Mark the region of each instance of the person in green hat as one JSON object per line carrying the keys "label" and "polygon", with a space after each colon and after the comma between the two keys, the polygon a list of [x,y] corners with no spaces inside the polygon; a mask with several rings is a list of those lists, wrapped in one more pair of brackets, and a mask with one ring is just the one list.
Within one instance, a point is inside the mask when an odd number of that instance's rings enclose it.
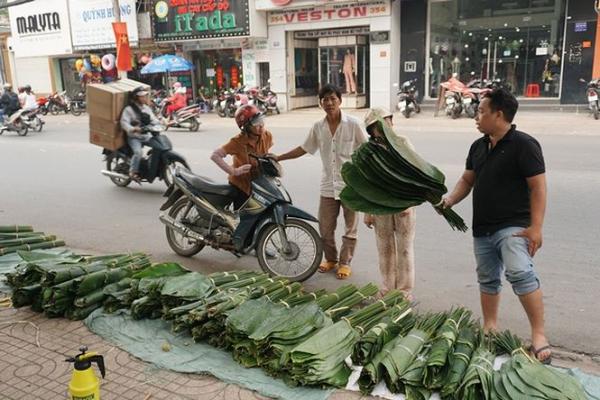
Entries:
{"label": "person in green hat", "polygon": [[[378,254],[379,268],[382,276],[383,286],[381,293],[383,295],[388,291],[394,289],[402,291],[409,300],[413,299],[412,291],[415,283],[414,252],[414,244],[416,215],[415,208],[410,208],[402,212],[389,215],[374,215],[364,213],[364,224],[370,229],[374,228]],[[382,108],[373,108],[366,113],[364,120],[366,129],[371,141],[376,141],[384,136],[377,122],[382,122],[393,128],[393,117],[392,113]],[[407,138],[401,137],[412,150],[412,145]]]}

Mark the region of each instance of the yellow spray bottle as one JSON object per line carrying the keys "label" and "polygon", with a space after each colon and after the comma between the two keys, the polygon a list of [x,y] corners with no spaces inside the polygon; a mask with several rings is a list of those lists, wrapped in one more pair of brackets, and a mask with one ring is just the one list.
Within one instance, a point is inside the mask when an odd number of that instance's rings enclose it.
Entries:
{"label": "yellow spray bottle", "polygon": [[70,400],[100,400],[100,390],[99,392],[100,383],[92,368],[92,363],[96,363],[100,371],[103,379],[105,375],[105,369],[103,357],[94,352],[86,353],[87,347],[80,348],[81,353],[74,357],[66,359],[65,361],[74,363],[74,368],[69,386]]}

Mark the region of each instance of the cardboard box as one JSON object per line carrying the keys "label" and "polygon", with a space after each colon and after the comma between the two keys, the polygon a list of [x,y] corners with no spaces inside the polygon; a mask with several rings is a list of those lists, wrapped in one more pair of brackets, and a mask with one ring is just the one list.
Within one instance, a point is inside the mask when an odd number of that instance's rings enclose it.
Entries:
{"label": "cardboard box", "polygon": [[89,127],[90,131],[98,132],[106,135],[115,137],[124,134],[120,126],[120,122],[116,121],[108,120],[94,116],[90,116],[89,121]]}
{"label": "cardboard box", "polygon": [[132,90],[140,86],[150,89],[149,85],[129,79],[122,79],[111,83],[103,84],[89,84],[87,87],[86,99],[87,103],[87,111],[90,117],[95,117],[113,121],[119,120],[123,108],[127,105],[129,94]]}
{"label": "cardboard box", "polygon": [[105,134],[101,132],[90,131],[90,143],[94,144],[109,150],[117,150],[125,144],[125,140],[124,135],[120,135],[114,136]]}

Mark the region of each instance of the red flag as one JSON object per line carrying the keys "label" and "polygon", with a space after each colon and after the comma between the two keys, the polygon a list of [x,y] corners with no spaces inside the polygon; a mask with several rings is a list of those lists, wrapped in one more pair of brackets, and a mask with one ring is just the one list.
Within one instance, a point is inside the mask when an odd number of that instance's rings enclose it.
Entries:
{"label": "red flag", "polygon": [[117,54],[117,58],[116,65],[117,69],[121,71],[132,71],[131,53],[128,36],[127,30],[127,26],[125,22],[114,22],[112,23],[116,41]]}

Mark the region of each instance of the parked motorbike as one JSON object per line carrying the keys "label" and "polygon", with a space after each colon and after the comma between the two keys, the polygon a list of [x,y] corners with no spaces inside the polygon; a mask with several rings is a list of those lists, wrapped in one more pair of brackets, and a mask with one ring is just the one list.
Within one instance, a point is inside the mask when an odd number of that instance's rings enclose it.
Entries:
{"label": "parked motorbike", "polygon": [[233,118],[237,110],[244,105],[254,104],[254,101],[250,102],[253,98],[248,94],[247,89],[241,88],[236,91],[234,96],[235,100],[226,110],[228,117]]}
{"label": "parked motorbike", "polygon": [[81,115],[81,113],[86,111],[86,96],[84,92],[80,91],[77,95],[70,99],[69,105],[68,105],[71,113],[75,116],[77,116]]}
{"label": "parked motorbike", "polygon": [[222,92],[218,94],[217,98],[213,102],[213,109],[215,109],[217,113],[220,117],[234,116],[235,112],[235,92],[229,89]]}
{"label": "parked motorbike", "polygon": [[58,93],[56,92],[49,96],[48,104],[47,107],[49,111],[52,115],[58,115],[62,110],[65,114],[69,113],[70,109],[70,100],[66,94],[66,91]]}
{"label": "parked motorbike", "polygon": [[[170,127],[189,129],[190,132],[198,131],[201,123],[200,118],[200,108],[197,104],[193,104],[175,111],[166,123],[166,130]],[[169,103],[166,99],[161,106],[160,114],[167,118],[166,113],[166,108]]]}
{"label": "parked motorbike", "polygon": [[454,77],[452,77],[446,82],[442,82],[441,87],[445,90],[441,93],[444,93],[445,107],[445,111],[446,115],[450,116],[454,119],[457,119],[461,114],[463,110],[463,104],[462,93],[465,92],[466,87],[463,83]]}
{"label": "parked motorbike", "polygon": [[37,101],[38,108],[41,114],[45,116],[48,113],[49,109],[48,110],[49,102],[49,98],[47,97],[42,96],[38,98]]}
{"label": "parked motorbike", "polygon": [[254,104],[258,107],[260,111],[264,113],[273,112],[280,114],[280,111],[277,104],[277,94],[270,89],[270,84],[261,88],[255,88],[252,94],[254,100]]}
{"label": "parked motorbike", "polygon": [[153,92],[150,105],[155,115],[160,115],[161,109],[161,108],[163,101],[167,96],[166,97],[166,92],[163,90],[155,90]]}
{"label": "parked motorbike", "polygon": [[22,114],[23,121],[28,128],[32,130],[37,132],[41,132],[43,127],[45,123],[40,117],[41,112],[40,108],[36,108],[38,109],[24,111]]}
{"label": "parked motorbike", "polygon": [[406,117],[404,118],[409,118],[412,112],[420,113],[421,109],[418,103],[418,91],[416,85],[418,79],[413,79],[404,82],[401,86],[401,90],[397,93],[399,97],[399,101],[397,107],[400,112]]}
{"label": "parked motorbike", "polygon": [[4,123],[0,127],[0,134],[4,133],[4,131],[15,132],[20,136],[26,136],[28,132],[28,126],[25,122],[23,116],[24,110],[20,109],[9,116],[10,117],[5,117]]}
{"label": "parked motorbike", "polygon": [[600,117],[600,104],[599,100],[600,90],[600,78],[596,79],[593,79],[587,82],[583,79],[580,79],[580,82],[587,83],[586,91],[589,107],[590,111],[597,121]]}
{"label": "parked motorbike", "polygon": [[[152,137],[146,145],[151,148],[140,162],[139,172],[142,182],[152,183],[157,178],[164,181],[168,188],[173,184],[173,178],[172,174],[173,168],[179,165],[189,168],[188,164],[184,157],[172,150],[172,145],[167,136],[161,134],[161,128],[154,126],[143,127],[142,133],[151,133]],[[105,155],[106,169],[101,171],[102,174],[110,178],[115,185],[122,187],[128,186],[132,180],[129,176],[132,152],[130,147],[127,143],[122,147],[115,151],[103,149],[103,154]]]}
{"label": "parked motorbike", "polygon": [[319,233],[306,221],[317,222],[315,217],[292,205],[292,201],[288,193],[280,181],[280,166],[274,159],[268,156],[261,157],[252,155],[258,162],[260,174],[252,183],[252,194],[239,210],[233,210],[232,204],[235,191],[231,185],[220,185],[180,167],[174,173],[174,183],[164,195],[168,198],[161,208],[160,220],[166,225],[166,234],[169,245],[179,255],[190,257],[201,251],[206,245],[229,251],[238,256],[255,251],[262,270],[274,276],[280,276],[293,281],[303,281],[313,275],[317,269],[322,257],[322,245]]}

